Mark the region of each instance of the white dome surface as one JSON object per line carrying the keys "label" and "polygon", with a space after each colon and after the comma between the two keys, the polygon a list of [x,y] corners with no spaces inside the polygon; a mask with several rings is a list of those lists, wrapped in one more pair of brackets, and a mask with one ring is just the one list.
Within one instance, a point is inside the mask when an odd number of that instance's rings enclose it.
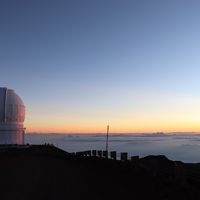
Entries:
{"label": "white dome surface", "polygon": [[9,89],[5,88],[0,88],[0,144],[23,144],[24,142],[24,130],[23,123],[25,119],[25,107],[23,102],[20,97],[16,94],[14,90]]}

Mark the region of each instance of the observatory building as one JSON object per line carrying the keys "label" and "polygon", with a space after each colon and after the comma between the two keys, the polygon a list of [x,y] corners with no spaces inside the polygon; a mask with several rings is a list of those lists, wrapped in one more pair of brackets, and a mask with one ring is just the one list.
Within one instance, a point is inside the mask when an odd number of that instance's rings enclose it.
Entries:
{"label": "observatory building", "polygon": [[25,107],[23,102],[20,97],[16,94],[14,90],[6,88],[1,88],[0,86],[0,144],[24,144],[24,134],[25,130],[23,126],[23,124],[25,117]]}

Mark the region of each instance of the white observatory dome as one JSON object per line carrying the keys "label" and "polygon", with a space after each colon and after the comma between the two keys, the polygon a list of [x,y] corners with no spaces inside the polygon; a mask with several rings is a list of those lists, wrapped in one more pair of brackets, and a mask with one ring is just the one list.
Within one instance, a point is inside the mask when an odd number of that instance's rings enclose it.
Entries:
{"label": "white observatory dome", "polygon": [[25,119],[25,107],[23,102],[20,97],[16,94],[14,90],[6,88],[0,88],[0,144],[24,144],[24,132],[25,130],[23,126],[23,123]]}

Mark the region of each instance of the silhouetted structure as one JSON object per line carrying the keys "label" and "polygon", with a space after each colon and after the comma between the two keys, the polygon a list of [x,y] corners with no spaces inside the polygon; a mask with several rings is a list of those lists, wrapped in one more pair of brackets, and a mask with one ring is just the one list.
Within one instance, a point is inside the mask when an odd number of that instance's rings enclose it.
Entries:
{"label": "silhouetted structure", "polygon": [[135,162],[139,161],[139,156],[131,156],[131,161]]}
{"label": "silhouetted structure", "polygon": [[124,161],[128,160],[128,153],[126,152],[122,152],[121,155],[121,160]]}
{"label": "silhouetted structure", "polygon": [[111,151],[110,154],[111,159],[117,160],[115,159],[117,159],[117,155],[116,151]]}
{"label": "silhouetted structure", "polygon": [[97,151],[96,150],[92,150],[92,154],[93,156],[97,156]]}
{"label": "silhouetted structure", "polygon": [[102,150],[98,150],[97,153],[98,156],[101,157],[102,157]]}
{"label": "silhouetted structure", "polygon": [[108,153],[108,141],[109,129],[109,125],[107,125],[107,129],[106,142],[106,150]]}
{"label": "silhouetted structure", "polygon": [[0,195],[2,200],[11,200],[15,199],[26,200],[41,200],[46,199],[51,200],[60,199],[58,200],[71,199],[76,200],[85,199],[89,200],[133,199],[142,200],[151,199],[158,200],[163,199],[176,200],[178,199],[191,200],[200,198],[200,164],[185,164],[180,162],[168,160],[165,156],[149,156],[140,159],[136,162],[128,161],[124,162],[117,160],[107,159],[96,156],[87,156],[88,152],[86,150],[83,156],[79,156],[80,152],[75,155],[68,153],[49,144],[45,145],[9,146],[0,148],[0,164],[1,178],[0,185],[1,191]]}

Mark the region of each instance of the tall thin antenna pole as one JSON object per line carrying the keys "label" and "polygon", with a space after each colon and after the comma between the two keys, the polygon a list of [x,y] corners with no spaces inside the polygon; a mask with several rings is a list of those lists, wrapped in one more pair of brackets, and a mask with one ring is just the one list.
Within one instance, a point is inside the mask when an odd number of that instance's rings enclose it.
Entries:
{"label": "tall thin antenna pole", "polygon": [[109,125],[107,125],[107,131],[106,144],[106,150],[108,153],[108,141],[109,129]]}

